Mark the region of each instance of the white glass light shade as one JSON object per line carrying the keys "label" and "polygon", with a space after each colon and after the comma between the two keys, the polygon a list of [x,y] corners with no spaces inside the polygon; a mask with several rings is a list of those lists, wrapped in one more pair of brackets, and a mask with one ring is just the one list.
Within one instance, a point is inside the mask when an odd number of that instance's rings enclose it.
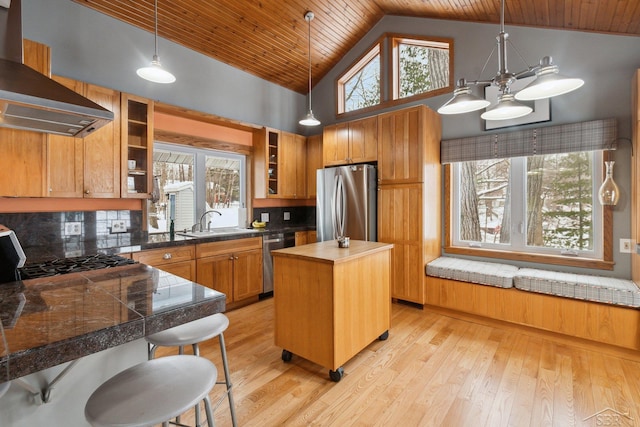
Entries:
{"label": "white glass light shade", "polygon": [[150,66],[139,68],[136,73],[142,78],[149,81],[157,83],[162,83],[166,84],[175,82],[176,80],[175,76],[171,73],[163,68],[162,67],[156,55],[155,54]]}
{"label": "white glass light shade", "polygon": [[617,204],[619,200],[620,194],[619,189],[617,185],[613,179],[613,171],[614,161],[605,161],[606,171],[606,176],[598,192],[598,197],[601,205],[608,206],[613,206]]}
{"label": "white glass light shade", "polygon": [[541,61],[541,67],[536,73],[536,79],[524,88],[517,92],[514,97],[518,100],[537,100],[565,94],[581,87],[584,83],[583,79],[575,78],[571,78],[560,75],[558,67],[552,64],[550,57],[544,57]]}
{"label": "white glass light shade", "polygon": [[316,126],[322,124],[319,120],[315,118],[312,111],[310,110],[304,118],[299,121],[300,126],[301,125],[308,126]]}
{"label": "white glass light shade", "polygon": [[519,118],[527,115],[533,111],[531,107],[519,103],[514,100],[513,94],[501,94],[497,104],[481,114],[481,118],[485,120],[503,120]]}
{"label": "white glass light shade", "polygon": [[468,86],[463,86],[454,90],[454,96],[437,110],[439,114],[460,114],[479,110],[489,106],[490,102],[484,99],[478,97],[472,94]]}

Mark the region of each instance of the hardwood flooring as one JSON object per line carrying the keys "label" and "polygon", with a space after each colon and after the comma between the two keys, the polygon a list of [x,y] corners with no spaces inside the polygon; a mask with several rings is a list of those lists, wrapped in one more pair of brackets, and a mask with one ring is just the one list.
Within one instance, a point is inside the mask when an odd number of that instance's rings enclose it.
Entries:
{"label": "hardwood flooring", "polygon": [[[295,356],[288,364],[281,360],[281,348],[275,348],[273,299],[268,299],[227,313],[231,324],[225,335],[239,426],[448,426],[640,426],[640,359],[634,355],[616,354],[524,331],[517,328],[459,319],[409,306],[393,304],[389,340],[374,342],[344,365],[345,375],[338,384],[329,380],[327,369]],[[201,355],[210,358],[222,372],[218,339],[201,344]],[[215,412],[216,426],[231,426],[227,400]],[[213,401],[222,391],[224,386],[216,386],[211,394]],[[192,421],[192,411],[183,417],[182,422]],[[173,353],[162,349],[158,355]]]}

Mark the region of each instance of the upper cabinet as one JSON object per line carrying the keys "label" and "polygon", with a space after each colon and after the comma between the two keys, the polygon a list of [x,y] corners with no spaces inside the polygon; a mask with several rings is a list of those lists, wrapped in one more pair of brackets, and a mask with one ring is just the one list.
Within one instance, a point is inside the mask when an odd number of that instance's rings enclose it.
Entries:
{"label": "upper cabinet", "polygon": [[378,117],[374,116],[362,119],[334,125],[326,126],[323,131],[323,152],[324,166],[331,166],[358,163],[375,162],[378,158]]}
{"label": "upper cabinet", "polygon": [[441,130],[438,114],[427,114],[428,109],[418,106],[378,115],[378,133],[380,141],[378,145],[378,179],[381,184],[424,182],[425,178],[425,168],[440,163],[439,149]]}
{"label": "upper cabinet", "polygon": [[316,187],[316,182],[317,170],[323,168],[323,137],[321,133],[307,138],[306,144],[307,152],[306,156],[307,168],[306,181],[307,179],[307,198],[311,199],[315,199],[317,194]]}
{"label": "upper cabinet", "polygon": [[[47,135],[39,132],[25,131],[0,127],[0,168],[3,172],[0,176],[0,196],[17,197],[41,197],[46,195],[46,158],[47,154],[46,149]],[[48,46],[27,40],[23,40],[24,64],[46,75],[50,76],[50,50]]]}
{"label": "upper cabinet", "polygon": [[55,80],[109,110],[114,113],[114,121],[105,125],[85,138],[75,138],[51,134],[48,138],[47,150],[48,168],[48,196],[55,197],[116,198],[120,197],[120,172],[121,168],[120,135],[120,92],[58,76],[54,76]]}
{"label": "upper cabinet", "polygon": [[148,198],[152,190],[153,132],[153,115],[154,103],[150,100],[123,93],[121,99],[122,119],[121,123],[122,145],[122,190],[122,197],[135,198]]}
{"label": "upper cabinet", "polygon": [[254,131],[254,198],[306,198],[306,140],[303,136],[267,128]]}

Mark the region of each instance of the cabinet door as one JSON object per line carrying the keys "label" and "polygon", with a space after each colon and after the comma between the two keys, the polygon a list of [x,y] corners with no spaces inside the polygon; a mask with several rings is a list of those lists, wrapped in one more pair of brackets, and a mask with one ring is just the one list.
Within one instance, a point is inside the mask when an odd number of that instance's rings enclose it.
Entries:
{"label": "cabinet door", "polygon": [[239,301],[254,296],[258,295],[262,292],[263,286],[263,266],[262,249],[254,250],[242,252],[238,252],[234,254],[234,301]]}
{"label": "cabinet door", "polygon": [[348,159],[349,163],[357,163],[372,162],[377,160],[378,140],[378,118],[375,116],[368,118],[349,122],[349,128],[348,132],[349,136],[349,152]]}
{"label": "cabinet door", "polygon": [[196,281],[196,270],[195,261],[185,261],[181,262],[177,262],[165,264],[156,267],[162,270],[175,275],[191,281]]}
{"label": "cabinet door", "polygon": [[100,198],[120,198],[120,165],[121,161],[120,140],[120,95],[118,91],[87,84],[85,96],[95,102],[114,113],[114,120],[88,136],[84,138],[84,189],[85,197]]}
{"label": "cabinet door", "polygon": [[349,126],[347,123],[335,124],[337,125],[326,126],[323,130],[323,156],[324,166],[328,166],[343,165],[348,163],[349,151]]}
{"label": "cabinet door", "polygon": [[[154,101],[132,95],[123,93],[121,97],[121,154],[122,159],[121,166],[122,170],[121,183],[121,194],[123,198],[148,198],[152,190],[153,149]],[[133,162],[130,167],[130,161]]]}
{"label": "cabinet door", "polygon": [[306,176],[307,188],[306,193],[308,199],[315,199],[317,194],[316,191],[316,180],[317,170],[323,168],[323,145],[322,134],[307,137],[306,145],[307,153],[306,152],[307,172]]}
{"label": "cabinet door", "polygon": [[279,176],[278,183],[278,194],[280,198],[306,198],[306,141],[304,137],[286,132],[281,132],[280,135],[278,165]]}
{"label": "cabinet door", "polygon": [[[48,140],[47,148],[48,176],[48,195],[51,197],[75,197],[79,198],[83,197],[84,144],[83,139],[59,135],[50,134]],[[64,77],[57,76],[53,76],[54,80],[77,93],[84,94],[84,83]]]}
{"label": "cabinet door", "polygon": [[423,139],[424,139],[421,108],[416,107],[383,114],[378,117],[379,130],[378,157],[378,178],[381,183],[408,182],[422,182],[423,177],[422,170],[424,160],[423,147]]}
{"label": "cabinet door", "polygon": [[[424,304],[424,271],[423,252],[424,242],[423,213],[423,184],[415,183],[415,184],[381,185],[378,194],[378,209],[381,213],[378,217],[378,241],[395,244],[392,253],[392,297],[408,301]],[[435,235],[431,238],[440,241]]]}
{"label": "cabinet door", "polygon": [[196,260],[196,271],[197,283],[226,294],[226,303],[228,304],[234,301],[233,290],[233,270],[234,258],[232,254],[224,254]]}

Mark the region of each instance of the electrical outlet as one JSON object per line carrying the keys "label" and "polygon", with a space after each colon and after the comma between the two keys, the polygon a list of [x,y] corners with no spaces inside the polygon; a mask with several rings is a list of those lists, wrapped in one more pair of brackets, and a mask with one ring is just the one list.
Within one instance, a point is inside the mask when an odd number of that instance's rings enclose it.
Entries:
{"label": "electrical outlet", "polygon": [[630,253],[632,252],[632,248],[631,239],[620,239],[620,252],[623,253]]}
{"label": "electrical outlet", "polygon": [[289,221],[290,219],[290,212],[286,212],[285,210],[284,215],[284,219],[285,221]]}
{"label": "electrical outlet", "polygon": [[113,220],[111,223],[111,233],[122,233],[127,231],[126,222],[123,220]]}
{"label": "electrical outlet", "polygon": [[261,213],[261,222],[269,222],[269,213]]}
{"label": "electrical outlet", "polygon": [[65,236],[69,236],[80,235],[82,234],[82,227],[81,222],[66,222],[65,225]]}

